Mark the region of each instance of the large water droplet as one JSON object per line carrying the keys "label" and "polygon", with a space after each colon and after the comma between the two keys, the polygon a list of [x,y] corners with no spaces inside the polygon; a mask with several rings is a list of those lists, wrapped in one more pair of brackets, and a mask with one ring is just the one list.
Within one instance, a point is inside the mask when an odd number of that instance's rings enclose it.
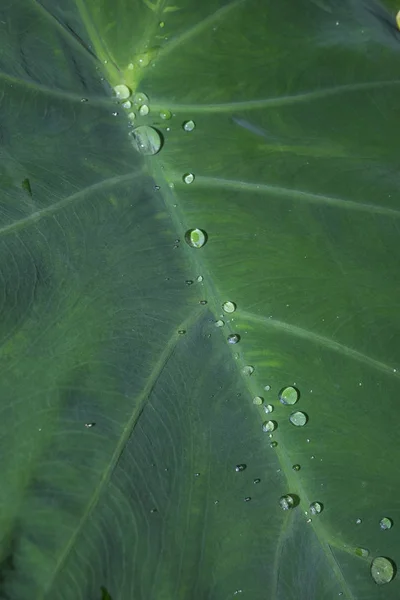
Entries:
{"label": "large water droplet", "polygon": [[237,472],[241,472],[244,471],[247,467],[247,465],[243,463],[241,464],[237,464],[235,468],[236,473]]}
{"label": "large water droplet", "polygon": [[206,232],[198,228],[193,229],[189,229],[185,234],[185,240],[189,246],[195,248],[199,248],[203,247],[206,243],[208,237]]}
{"label": "large water droplet", "polygon": [[395,572],[395,566],[393,562],[389,559],[385,557],[377,557],[372,561],[371,566],[371,575],[374,581],[379,585],[386,584],[390,582],[394,578]]}
{"label": "large water droplet", "polygon": [[295,505],[295,500],[293,496],[289,494],[280,497],[279,502],[280,507],[284,510],[288,510],[294,507]]}
{"label": "large water droplet", "polygon": [[259,396],[257,396],[253,398],[253,404],[258,405],[258,406],[263,404],[263,398]]}
{"label": "large water droplet", "polygon": [[144,155],[153,155],[157,153],[161,149],[162,145],[162,140],[161,136],[157,130],[152,127],[145,125],[137,127],[130,133],[133,139],[133,144],[137,151]]}
{"label": "large water droplet", "polygon": [[276,421],[268,420],[270,421],[265,421],[262,425],[262,430],[269,433],[273,431],[277,428],[277,423]]}
{"label": "large water droplet", "polygon": [[230,334],[227,338],[228,342],[231,344],[237,344],[240,340],[240,335],[238,334]]}
{"label": "large water droplet", "polygon": [[193,120],[188,120],[190,121],[185,121],[182,126],[185,131],[190,132],[194,130],[195,128],[195,124]]}
{"label": "large water droplet", "polygon": [[114,87],[114,91],[118,100],[127,100],[131,95],[131,91],[127,85],[123,84],[119,84]]}
{"label": "large water droplet", "polygon": [[133,95],[132,100],[133,104],[137,107],[139,107],[143,105],[148,105],[149,103],[149,99],[147,95],[142,92],[138,92]]}
{"label": "large water droplet", "polygon": [[172,115],[171,111],[170,111],[167,109],[162,109],[159,114],[160,114],[160,116],[163,120],[167,120],[171,119]]}
{"label": "large water droplet", "polygon": [[291,386],[289,386],[284,388],[279,392],[278,397],[282,404],[287,405],[291,405],[295,404],[298,400],[300,396],[299,391],[295,388]]}
{"label": "large water droplet", "polygon": [[224,322],[224,321],[220,319],[216,321],[215,324],[216,327],[223,327],[225,323]]}
{"label": "large water droplet", "polygon": [[297,411],[292,413],[289,417],[289,421],[294,425],[300,427],[304,426],[307,422],[308,418],[306,414],[300,411]]}
{"label": "large water droplet", "polygon": [[189,184],[190,184],[194,181],[195,177],[196,176],[192,173],[186,173],[183,177],[183,179],[184,183]]}
{"label": "large water droplet", "polygon": [[242,373],[247,376],[251,376],[252,375],[254,371],[254,367],[250,365],[247,365],[242,368]]}
{"label": "large water droplet", "polygon": [[323,507],[322,503],[318,502],[313,502],[312,504],[311,502],[309,509],[311,513],[311,514],[316,515],[321,513],[323,509]]}
{"label": "large water droplet", "polygon": [[385,517],[381,519],[379,523],[380,527],[382,530],[386,530],[391,529],[392,525],[393,527],[393,523],[392,519],[388,518],[389,517]]}
{"label": "large water droplet", "polygon": [[234,302],[230,301],[226,301],[222,306],[223,310],[227,313],[231,313],[235,312],[236,308],[236,304]]}

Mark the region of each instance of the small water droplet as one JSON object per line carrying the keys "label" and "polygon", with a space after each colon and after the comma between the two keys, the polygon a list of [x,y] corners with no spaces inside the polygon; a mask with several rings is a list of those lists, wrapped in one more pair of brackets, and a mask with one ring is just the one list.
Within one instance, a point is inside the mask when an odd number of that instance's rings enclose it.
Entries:
{"label": "small water droplet", "polygon": [[185,234],[185,240],[190,247],[195,248],[202,248],[206,244],[208,237],[206,232],[200,229],[196,228],[194,229],[189,229]]}
{"label": "small water droplet", "polygon": [[295,387],[289,386],[288,387],[282,388],[278,395],[280,402],[285,405],[292,405],[296,403],[299,399],[300,395],[298,390]]}
{"label": "small water droplet", "polygon": [[247,502],[251,501],[251,497],[246,497],[245,496],[244,501]]}
{"label": "small water droplet", "polygon": [[273,412],[274,410],[274,406],[270,404],[266,404],[264,407],[264,409],[265,413],[269,414]]}
{"label": "small water droplet", "polygon": [[113,111],[112,114],[112,116],[116,117],[116,115],[117,117],[119,113],[117,111]]}
{"label": "small water droplet", "polygon": [[362,523],[362,519],[361,518],[357,518],[355,522],[358,526],[360,524]]}
{"label": "small water droplet", "polygon": [[236,311],[236,307],[237,308],[235,303],[231,301],[226,301],[222,306],[223,310],[227,313],[232,313]]}
{"label": "small water droplet", "polygon": [[195,177],[196,176],[192,173],[187,173],[183,175],[183,179],[184,183],[189,184],[190,184],[194,181]]}
{"label": "small water droplet", "polygon": [[171,119],[172,115],[172,114],[169,110],[165,109],[164,109],[159,112],[160,116],[163,120],[167,120]]}
{"label": "small water droplet", "polygon": [[147,104],[143,104],[139,109],[139,112],[140,116],[147,116],[149,114],[150,110],[148,105]]}
{"label": "small water droplet", "polygon": [[381,519],[379,523],[381,529],[384,530],[392,529],[393,523],[392,519],[385,517]]}
{"label": "small water droplet", "polygon": [[214,503],[215,505],[219,504],[219,500],[215,500]]}
{"label": "small water droplet", "polygon": [[222,320],[218,320],[215,322],[215,326],[217,327],[221,327],[224,326],[224,321]]}
{"label": "small water droplet", "polygon": [[235,471],[237,472],[241,472],[245,470],[247,467],[247,465],[243,463],[239,464],[238,463],[235,467]]}
{"label": "small water droplet", "polygon": [[371,575],[374,581],[379,585],[386,584],[390,582],[394,578],[395,572],[395,566],[393,562],[389,559],[385,557],[377,557],[372,561],[371,566]]}
{"label": "small water droplet", "polygon": [[180,335],[184,335],[186,334],[186,330],[178,330],[178,334]]}
{"label": "small water droplet", "polygon": [[87,103],[88,102],[88,98],[81,98],[81,103]]}
{"label": "small water droplet", "polygon": [[369,556],[369,550],[368,550],[364,548],[359,547],[355,549],[355,553],[356,555],[361,557],[366,558]]}
{"label": "small water droplet", "polygon": [[276,448],[278,446],[278,442],[274,441],[270,443],[270,447],[272,448]]}
{"label": "small water droplet", "polygon": [[[206,300],[201,300],[200,299],[199,304],[204,305],[206,305],[208,301]],[[210,333],[209,335],[206,337],[210,337]]]}
{"label": "small water droplet", "polygon": [[91,428],[95,426],[97,424],[94,422],[88,422],[90,423],[85,423],[85,427],[87,428]]}
{"label": "small water droplet", "polygon": [[227,337],[228,343],[233,344],[237,344],[240,340],[240,335],[236,334],[231,334]]}
{"label": "small water droplet", "polygon": [[118,100],[127,100],[131,95],[131,91],[127,85],[123,84],[119,84],[114,87],[114,91],[116,96]]}
{"label": "small water droplet", "polygon": [[193,280],[185,280],[185,284],[188,286],[192,285],[194,282]]}
{"label": "small water droplet", "polygon": [[323,510],[323,504],[319,502],[314,502],[310,504],[309,511],[310,509],[311,514],[315,515],[320,514]]}
{"label": "small water droplet", "polygon": [[265,387],[264,385],[264,390],[269,391],[271,390],[271,386],[270,385],[266,385]]}
{"label": "small water droplet", "polygon": [[294,464],[292,467],[293,470],[295,471],[299,471],[301,469],[301,465],[299,464]]}
{"label": "small water droplet", "polygon": [[144,155],[153,155],[159,152],[162,146],[162,139],[161,135],[157,130],[152,127],[146,125],[142,125],[135,128],[131,133],[133,140],[133,144],[136,150],[140,153]]}
{"label": "small water droplet", "polygon": [[147,95],[142,92],[138,92],[133,95],[132,99],[132,103],[138,108],[143,105],[149,105],[149,99]]}
{"label": "small water droplet", "polygon": [[194,475],[195,477],[199,477],[200,475],[199,471],[198,473],[197,471]]}
{"label": "small water droplet", "polygon": [[258,405],[258,406],[262,405],[264,400],[263,399],[262,397],[258,396],[257,396],[253,398],[253,404]]}
{"label": "small water droplet", "polygon": [[261,479],[259,478],[255,478],[253,481],[254,484],[257,484],[261,482]]}
{"label": "small water droplet", "polygon": [[252,375],[254,371],[254,367],[250,365],[247,365],[242,368],[242,373],[247,376],[251,376]]}
{"label": "small water droplet", "polygon": [[265,421],[262,425],[262,430],[269,433],[277,429],[277,423],[276,421],[268,420],[270,421]]}
{"label": "small water droplet", "polygon": [[154,508],[149,512],[153,513],[157,513],[158,512],[157,508]]}
{"label": "small water droplet", "polygon": [[297,411],[292,413],[289,417],[289,421],[294,425],[298,427],[302,427],[303,426],[307,423],[308,419],[307,415],[301,411]]}
{"label": "small water droplet", "polygon": [[160,186],[159,185],[155,185],[154,188],[155,191],[159,191],[160,190]]}
{"label": "small water droplet", "polygon": [[197,282],[202,282],[203,280],[203,276],[199,275],[197,278]]}
{"label": "small water droplet", "polygon": [[193,120],[188,120],[190,121],[185,121],[182,126],[185,131],[190,132],[194,130],[196,125],[195,124]]}
{"label": "small water droplet", "polygon": [[128,100],[122,103],[122,107],[126,109],[130,109],[132,106],[132,105],[131,101]]}
{"label": "small water droplet", "polygon": [[284,510],[288,510],[294,507],[295,505],[295,500],[293,496],[288,494],[280,497],[279,502],[280,507]]}
{"label": "small water droplet", "polygon": [[128,118],[132,123],[135,120],[136,116],[137,115],[133,112],[131,112],[128,114]]}
{"label": "small water droplet", "polygon": [[163,22],[162,20],[160,23],[159,21],[159,26],[160,28],[164,28],[165,24],[164,20]]}

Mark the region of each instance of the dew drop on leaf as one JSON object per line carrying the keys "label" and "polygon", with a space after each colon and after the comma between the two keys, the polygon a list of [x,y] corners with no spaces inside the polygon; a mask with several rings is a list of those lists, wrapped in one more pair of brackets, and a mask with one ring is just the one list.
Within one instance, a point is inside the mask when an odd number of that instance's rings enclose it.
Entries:
{"label": "dew drop on leaf", "polygon": [[270,447],[272,448],[276,448],[278,445],[279,444],[275,441],[274,441],[270,443]]}
{"label": "dew drop on leaf", "polygon": [[186,231],[185,236],[185,240],[188,245],[193,248],[202,248],[206,244],[207,240],[207,233],[199,228],[191,229]]}
{"label": "dew drop on leaf", "polygon": [[218,327],[223,327],[224,325],[224,321],[222,320],[218,320],[215,322],[215,326]]}
{"label": "dew drop on leaf", "polygon": [[279,399],[282,404],[287,405],[291,405],[295,404],[298,400],[300,395],[298,390],[291,386],[290,386],[283,388],[279,393]]}
{"label": "dew drop on leaf", "polygon": [[235,344],[239,342],[240,340],[240,335],[236,334],[230,334],[227,338],[227,339],[230,344]]}
{"label": "dew drop on leaf", "polygon": [[132,106],[132,105],[131,101],[128,100],[122,103],[122,107],[126,109],[130,109]]}
{"label": "dew drop on leaf", "polygon": [[380,527],[382,530],[386,530],[391,529],[392,525],[393,527],[393,522],[390,518],[386,517],[385,517],[381,519],[379,523]]}
{"label": "dew drop on leaf", "polygon": [[194,130],[195,128],[195,124],[193,120],[188,120],[190,121],[185,121],[182,126],[183,128],[186,132],[190,132]]}
{"label": "dew drop on leaf", "polygon": [[149,114],[150,110],[148,105],[147,104],[143,104],[139,109],[139,115],[142,116],[146,116]]}
{"label": "dew drop on leaf", "polygon": [[292,467],[293,470],[295,471],[299,471],[301,469],[301,465],[299,464],[294,464]]}
{"label": "dew drop on leaf", "polygon": [[127,85],[123,84],[119,84],[114,87],[114,91],[116,96],[118,100],[127,100],[131,95],[131,91]]}
{"label": "dew drop on leaf", "polygon": [[128,118],[132,123],[135,120],[136,116],[137,115],[133,112],[131,112],[128,114]]}
{"label": "dew drop on leaf", "polygon": [[133,140],[133,144],[136,150],[140,153],[144,155],[153,155],[157,153],[161,148],[162,144],[162,140],[161,136],[157,130],[152,127],[146,125],[142,125],[135,128],[131,133]]}
{"label": "dew drop on leaf", "polygon": [[247,465],[243,463],[239,464],[238,463],[235,467],[235,471],[237,472],[241,472],[245,470],[247,467]]}
{"label": "dew drop on leaf", "polygon": [[280,507],[284,510],[288,510],[294,507],[295,505],[295,501],[293,496],[289,494],[280,497],[279,502]]}
{"label": "dew drop on leaf", "polygon": [[183,180],[185,182],[183,183],[190,184],[194,181],[195,177],[193,173],[187,173],[183,176]]}
{"label": "dew drop on leaf", "polygon": [[250,365],[247,365],[242,368],[242,373],[247,376],[251,376],[252,375],[254,371],[254,367]]}
{"label": "dew drop on leaf", "polygon": [[257,396],[253,398],[253,404],[258,405],[258,406],[262,405],[264,400],[263,399],[262,397],[258,396]]}
{"label": "dew drop on leaf", "polygon": [[395,567],[393,562],[389,559],[385,557],[377,557],[372,561],[371,566],[371,575],[376,584],[380,585],[389,583],[394,578],[395,572]]}
{"label": "dew drop on leaf", "polygon": [[307,415],[301,411],[297,411],[292,413],[289,417],[289,421],[294,425],[298,427],[302,427],[303,426],[307,423],[308,419]]}
{"label": "dew drop on leaf", "polygon": [[262,426],[262,430],[265,432],[269,433],[273,431],[277,428],[277,423],[274,421],[271,420],[263,422]]}
{"label": "dew drop on leaf", "polygon": [[323,509],[323,507],[322,503],[318,502],[314,502],[312,503],[311,503],[309,508],[310,512],[312,515],[316,515],[321,513]]}
{"label": "dew drop on leaf", "polygon": [[255,478],[253,481],[254,484],[257,484],[261,482],[261,479],[259,478]]}
{"label": "dew drop on leaf", "polygon": [[234,302],[230,301],[226,301],[222,306],[223,310],[227,313],[231,313],[235,312],[236,308],[236,304]]}
{"label": "dew drop on leaf", "polygon": [[166,120],[167,120],[171,119],[172,115],[172,113],[167,109],[162,109],[159,114],[160,114],[161,119]]}
{"label": "dew drop on leaf", "polygon": [[149,105],[149,99],[147,95],[142,92],[138,92],[133,95],[132,100],[133,104],[137,107],[139,107],[143,105]]}
{"label": "dew drop on leaf", "polygon": [[274,409],[273,405],[269,404],[266,404],[264,407],[264,411],[268,414],[272,413],[274,410]]}

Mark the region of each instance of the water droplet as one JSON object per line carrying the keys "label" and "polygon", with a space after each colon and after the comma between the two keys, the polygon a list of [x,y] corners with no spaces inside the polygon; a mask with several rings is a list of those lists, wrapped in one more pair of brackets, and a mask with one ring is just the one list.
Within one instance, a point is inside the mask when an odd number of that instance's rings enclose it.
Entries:
{"label": "water droplet", "polygon": [[244,501],[247,502],[251,501],[251,497],[246,497],[245,496]]}
{"label": "water droplet", "polygon": [[128,118],[132,123],[135,120],[136,116],[137,115],[133,112],[131,112],[128,114]]}
{"label": "water droplet", "polygon": [[137,151],[144,155],[153,155],[157,153],[161,149],[162,145],[162,139],[160,134],[157,130],[152,127],[145,125],[137,127],[130,133],[133,139],[133,145]]}
{"label": "water droplet", "polygon": [[215,500],[214,503],[215,505],[219,504],[219,500]]}
{"label": "water droplet", "polygon": [[361,518],[357,518],[355,522],[358,526],[360,524],[362,523],[362,519]]}
{"label": "water droplet", "polygon": [[188,286],[192,285],[194,282],[193,280],[185,280],[185,284]]}
{"label": "water droplet", "polygon": [[185,240],[190,247],[195,248],[199,248],[203,247],[206,243],[208,237],[206,232],[200,229],[196,228],[194,229],[190,229],[186,231],[185,236]]}
{"label": "water droplet", "polygon": [[84,103],[88,102],[88,98],[81,98],[81,103]]}
{"label": "water droplet", "polygon": [[[200,303],[198,304],[205,305],[207,304],[207,300],[202,300],[198,302]],[[210,333],[209,335],[206,337],[210,337]]]}
{"label": "water droplet", "polygon": [[95,422],[91,422],[89,423],[85,423],[85,427],[87,428],[91,428],[95,426],[96,424]]}
{"label": "water droplet", "polygon": [[250,365],[247,365],[242,368],[242,373],[247,376],[251,376],[252,375],[254,371],[254,367]]}
{"label": "water droplet", "polygon": [[217,327],[221,327],[224,326],[224,321],[222,320],[218,320],[215,322],[215,326]]}
{"label": "water droplet", "polygon": [[196,176],[192,173],[186,173],[183,177],[183,179],[184,183],[189,184],[190,184],[194,181],[195,177]]}
{"label": "water droplet", "polygon": [[289,417],[289,421],[294,425],[300,427],[304,426],[307,422],[308,418],[306,414],[300,411],[297,411],[292,413]]}
{"label": "water droplet", "polygon": [[235,344],[239,342],[240,340],[240,335],[236,334],[231,334],[227,337],[228,343],[233,344]]}
{"label": "water droplet", "polygon": [[131,101],[127,100],[129,101],[126,101],[122,103],[122,107],[126,109],[130,109],[132,106],[132,105]]}
{"label": "water droplet", "polygon": [[182,335],[186,334],[186,330],[178,330],[178,334],[181,335]]}
{"label": "water droplet", "polygon": [[236,311],[236,307],[237,308],[235,303],[231,301],[226,301],[222,306],[223,310],[227,313],[232,313]]}
{"label": "water droplet", "polygon": [[195,124],[193,120],[188,120],[190,121],[185,121],[182,126],[185,131],[190,132],[194,130],[196,125]]}
{"label": "water droplet", "polygon": [[194,475],[195,477],[199,477],[200,475],[199,471],[198,473],[197,471]]}
{"label": "water droplet", "polygon": [[165,109],[162,109],[159,114],[160,114],[160,116],[163,120],[167,120],[171,119],[172,115],[172,114],[169,110]]}
{"label": "water droplet", "polygon": [[133,95],[132,100],[133,104],[137,107],[139,107],[143,105],[149,105],[149,99],[147,95],[142,92],[138,92]]}
{"label": "water droplet", "polygon": [[393,562],[389,559],[385,557],[377,557],[372,561],[371,566],[371,575],[374,581],[379,585],[386,584],[390,582],[394,578],[395,572],[395,566]]}
{"label": "water droplet", "polygon": [[361,557],[366,558],[369,556],[369,550],[368,550],[364,548],[359,547],[355,549],[355,553],[356,555]]}
{"label": "water droplet", "polygon": [[149,512],[153,513],[157,513],[158,512],[157,508],[154,508]]}
{"label": "water droplet", "polygon": [[295,471],[299,471],[301,469],[301,465],[299,464],[294,464],[292,467],[293,470]]}
{"label": "water droplet", "polygon": [[263,400],[264,401],[262,397],[258,396],[257,396],[253,398],[253,404],[258,405],[258,406],[263,404]]}
{"label": "water droplet", "polygon": [[295,505],[295,500],[293,496],[288,494],[280,497],[279,502],[280,507],[284,510],[288,510],[294,507]]}
{"label": "water droplet", "polygon": [[117,111],[113,111],[112,114],[112,116],[116,117],[116,115],[117,117],[119,113]]}
{"label": "water droplet", "polygon": [[253,481],[254,484],[257,484],[261,482],[261,479],[259,478],[255,478]]}
{"label": "water droplet", "polygon": [[148,105],[146,104],[144,104],[140,107],[139,112],[140,116],[147,116],[149,114],[150,110]]}
{"label": "water droplet", "polygon": [[379,523],[381,529],[384,530],[392,529],[393,523],[392,519],[385,517],[381,519]]}
{"label": "water droplet", "polygon": [[247,465],[243,463],[241,464],[237,464],[235,468],[236,473],[237,472],[241,472],[244,471],[247,467]]}
{"label": "water droplet", "polygon": [[265,421],[262,425],[262,430],[269,433],[273,431],[277,428],[277,422],[270,420],[269,421]]}
{"label": "water droplet", "polygon": [[281,403],[285,405],[291,405],[295,404],[298,400],[300,396],[299,391],[295,388],[291,386],[289,386],[284,388],[279,392],[278,396]]}
{"label": "water droplet", "polygon": [[275,441],[274,441],[270,443],[270,447],[272,448],[276,448],[278,445],[279,444]]}
{"label": "water droplet", "polygon": [[318,502],[313,502],[312,504],[311,502],[309,509],[311,513],[311,514],[315,515],[319,514],[323,511],[323,507],[322,503]]}
{"label": "water droplet", "polygon": [[127,100],[131,95],[131,91],[127,85],[123,84],[119,84],[114,87],[114,91],[116,96],[118,100]]}
{"label": "water droplet", "polygon": [[273,405],[269,404],[266,404],[264,407],[264,409],[265,413],[269,414],[273,412],[274,410],[274,409]]}
{"label": "water droplet", "polygon": [[203,276],[199,275],[197,278],[197,282],[202,282],[203,280]]}
{"label": "water droplet", "polygon": [[269,391],[271,390],[271,386],[270,385],[266,385],[265,387],[264,385],[264,390]]}

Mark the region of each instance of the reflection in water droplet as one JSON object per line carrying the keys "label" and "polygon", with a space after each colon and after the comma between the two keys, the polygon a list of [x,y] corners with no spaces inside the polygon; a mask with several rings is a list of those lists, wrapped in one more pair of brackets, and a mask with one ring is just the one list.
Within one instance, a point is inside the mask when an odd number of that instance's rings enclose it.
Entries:
{"label": "reflection in water droplet", "polygon": [[144,155],[153,155],[157,153],[161,149],[162,143],[162,139],[160,134],[157,130],[152,127],[145,125],[137,127],[130,133],[133,139],[133,145],[137,151]]}
{"label": "reflection in water droplet", "polygon": [[190,247],[194,248],[201,248],[206,244],[207,240],[207,233],[199,228],[191,229],[186,231],[185,236],[185,240]]}
{"label": "reflection in water droplet", "polygon": [[227,313],[233,313],[236,309],[236,305],[234,302],[230,301],[226,301],[222,306],[223,310]]}
{"label": "reflection in water droplet", "polygon": [[254,367],[250,365],[247,365],[242,368],[242,373],[247,376],[251,376],[252,375],[254,371]]}
{"label": "reflection in water droplet", "polygon": [[279,392],[278,397],[282,404],[287,405],[291,405],[295,404],[298,400],[300,395],[298,390],[291,386],[289,386],[284,388]]}
{"label": "reflection in water droplet", "polygon": [[142,92],[138,92],[133,95],[132,100],[133,104],[138,107],[139,107],[145,104],[149,105],[149,99],[147,95]]}
{"label": "reflection in water droplet", "polygon": [[123,84],[119,84],[121,85],[117,85],[114,87],[114,91],[118,100],[126,100],[130,97],[131,93],[131,91],[127,85]]}
{"label": "reflection in water droplet", "polygon": [[264,407],[264,411],[269,414],[273,412],[274,410],[274,406],[270,404],[266,404]]}
{"label": "reflection in water droplet", "polygon": [[269,432],[267,433],[274,431],[277,427],[277,422],[270,420],[269,421],[265,421],[262,425],[262,430],[265,432]]}
{"label": "reflection in water droplet", "polygon": [[240,340],[240,335],[236,334],[230,334],[227,338],[227,339],[230,344],[235,344],[239,342]]}
{"label": "reflection in water droplet", "polygon": [[359,547],[355,549],[355,554],[363,558],[367,558],[369,555],[369,550],[368,550],[364,548]]}
{"label": "reflection in water droplet", "polygon": [[390,582],[394,578],[395,572],[395,566],[393,562],[389,559],[385,557],[377,557],[372,561],[371,566],[371,575],[374,581],[379,585],[386,584]]}
{"label": "reflection in water droplet", "polygon": [[140,107],[139,112],[140,116],[146,116],[148,115],[150,110],[148,105],[147,104],[144,104]]}
{"label": "reflection in water droplet", "polygon": [[169,110],[165,109],[164,109],[160,111],[160,116],[163,120],[167,120],[171,119],[172,115],[172,114]]}
{"label": "reflection in water droplet", "polygon": [[237,472],[241,472],[244,471],[247,467],[247,465],[243,463],[239,464],[237,464],[235,468],[236,473]]}
{"label": "reflection in water droplet", "polygon": [[194,130],[195,129],[195,125],[194,121],[190,120],[189,121],[185,121],[183,124],[183,129],[188,132],[190,132]]}
{"label": "reflection in water droplet", "polygon": [[308,418],[306,414],[300,411],[297,411],[292,413],[289,417],[289,421],[294,425],[300,427],[304,426],[307,422]]}
{"label": "reflection in water droplet", "polygon": [[280,507],[284,510],[288,510],[294,507],[295,505],[295,501],[293,496],[291,495],[283,495],[285,496],[280,497],[279,502]]}
{"label": "reflection in water droplet", "polygon": [[218,327],[223,327],[225,323],[224,322],[223,320],[218,320],[215,322],[215,326]]}
{"label": "reflection in water droplet", "polygon": [[316,515],[321,513],[323,509],[323,507],[322,503],[318,502],[313,502],[312,504],[311,502],[309,509],[311,513],[311,514]]}
{"label": "reflection in water droplet", "polygon": [[392,525],[393,527],[393,523],[392,519],[388,518],[389,517],[385,517],[381,519],[379,523],[380,527],[382,530],[386,530],[391,529]]}
{"label": "reflection in water droplet", "polygon": [[258,406],[263,404],[263,398],[259,396],[257,396],[253,398],[253,404],[258,405]]}
{"label": "reflection in water droplet", "polygon": [[183,179],[184,183],[189,184],[190,184],[194,181],[195,177],[196,176],[192,173],[186,173],[183,177]]}

